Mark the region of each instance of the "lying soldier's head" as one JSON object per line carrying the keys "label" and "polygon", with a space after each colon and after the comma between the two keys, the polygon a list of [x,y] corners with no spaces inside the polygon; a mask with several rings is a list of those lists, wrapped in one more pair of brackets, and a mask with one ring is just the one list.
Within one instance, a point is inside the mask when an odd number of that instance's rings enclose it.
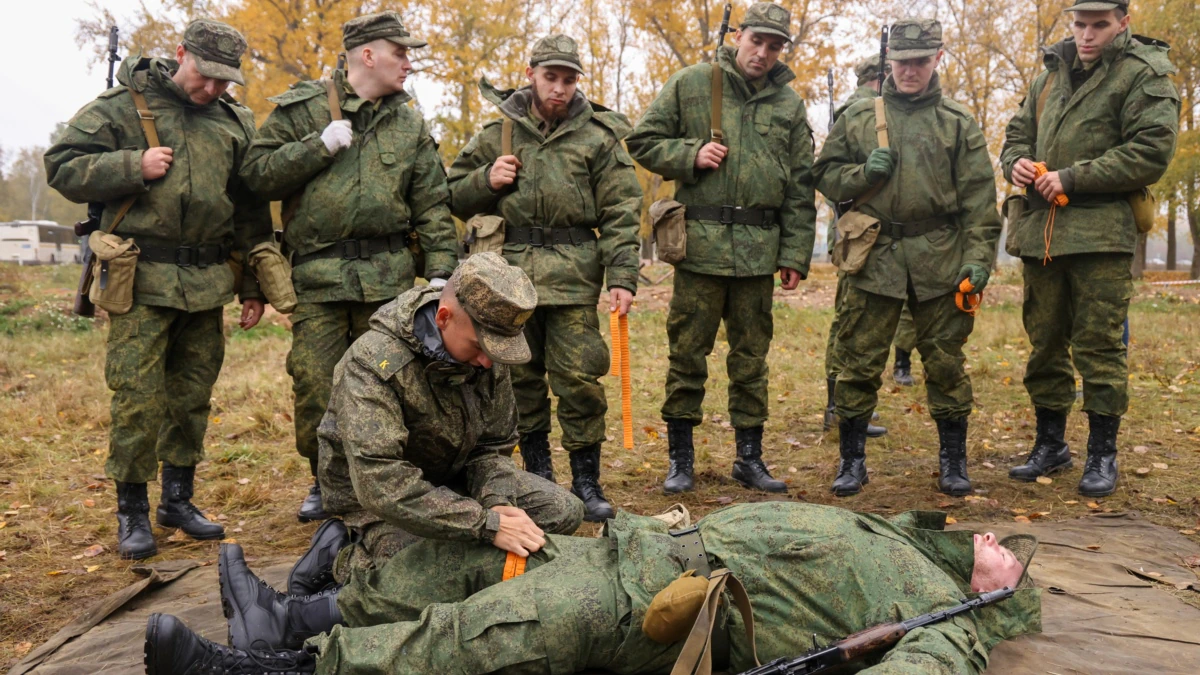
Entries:
{"label": "lying soldier's head", "polygon": [[1010,538],[1001,543],[992,532],[974,535],[974,566],[970,582],[972,591],[979,593],[998,590],[1006,587],[1016,589],[1025,571],[1025,566],[1021,561],[1022,556],[1026,561],[1033,551],[1019,557],[1017,552],[1007,546],[1013,546],[1018,541],[1024,544],[1025,538]]}
{"label": "lying soldier's head", "polygon": [[443,288],[436,316],[436,322],[446,350],[454,359],[477,367],[490,368],[494,363],[511,364],[527,363],[531,356],[522,328],[537,306],[537,295],[533,284],[521,269],[509,265],[496,253],[474,254],[456,270]]}

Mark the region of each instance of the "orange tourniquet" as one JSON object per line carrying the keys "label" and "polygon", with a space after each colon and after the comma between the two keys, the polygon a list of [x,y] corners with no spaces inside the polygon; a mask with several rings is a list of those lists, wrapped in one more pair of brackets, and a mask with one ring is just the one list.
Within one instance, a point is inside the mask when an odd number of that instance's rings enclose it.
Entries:
{"label": "orange tourniquet", "polygon": [[508,552],[506,557],[502,579],[503,582],[524,574],[526,570],[527,559],[520,556],[512,552]]}
{"label": "orange tourniquet", "polygon": [[[1064,207],[1070,202],[1065,194],[1058,194],[1051,205],[1047,221],[1044,227],[1044,243],[1045,249],[1043,263],[1044,265],[1052,260],[1049,253],[1053,232],[1056,210],[1059,207]],[[1048,172],[1048,168],[1044,162],[1033,163],[1036,177],[1040,177]]]}
{"label": "orange tourniquet", "polygon": [[956,304],[958,308],[972,316],[976,315],[982,300],[982,292],[978,293],[972,293],[974,288],[969,279],[963,279],[956,294]]}
{"label": "orange tourniquet", "polygon": [[612,339],[612,353],[610,375],[615,376],[619,375],[621,379],[621,399],[623,430],[623,448],[633,450],[632,397],[628,326],[628,315],[620,315],[619,311],[612,311],[610,315],[610,332]]}

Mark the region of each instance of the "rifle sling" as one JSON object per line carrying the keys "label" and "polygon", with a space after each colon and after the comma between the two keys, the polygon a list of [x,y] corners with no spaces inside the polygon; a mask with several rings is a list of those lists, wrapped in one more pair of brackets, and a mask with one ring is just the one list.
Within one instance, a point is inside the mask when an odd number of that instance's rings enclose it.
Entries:
{"label": "rifle sling", "polygon": [[[134,102],[143,131],[148,143],[148,148],[160,147],[160,143],[155,124],[155,117],[149,107],[143,94],[139,91],[130,88],[128,89]],[[113,219],[105,230],[105,234],[111,234],[118,226],[136,201],[139,195],[131,195],[122,203]]]}
{"label": "rifle sling", "polygon": [[501,156],[512,155],[513,151],[512,148],[513,120],[506,116],[502,119],[501,134]]}
{"label": "rifle sling", "polygon": [[[889,148],[888,127],[886,117],[886,107],[884,98],[881,94],[874,99],[875,111],[875,128],[877,135],[878,148]],[[866,192],[855,199],[851,205],[844,213],[856,210],[864,203],[878,194],[888,180],[884,179],[874,185]],[[850,238],[843,238],[843,255],[849,257]]]}
{"label": "rifle sling", "polygon": [[711,131],[711,141],[724,145],[724,138],[722,130],[723,75],[719,62],[719,55],[714,53],[714,58],[711,64],[711,117],[710,121]]}
{"label": "rifle sling", "polygon": [[344,120],[340,106],[340,100],[336,90],[336,86],[332,79],[327,78],[322,80],[326,90],[331,117],[331,121],[339,121]]}
{"label": "rifle sling", "polygon": [[680,654],[672,668],[670,675],[711,675],[713,666],[712,652],[713,646],[712,634],[723,592],[727,587],[742,617],[748,643],[756,666],[760,663],[757,656],[754,633],[754,622],[749,598],[741,582],[727,569],[721,569],[713,573],[709,578],[709,583],[703,603]]}
{"label": "rifle sling", "polygon": [[1057,74],[1057,70],[1050,70],[1046,79],[1043,87],[1036,101],[1034,123],[1035,135],[1039,121],[1042,117],[1043,111]]}

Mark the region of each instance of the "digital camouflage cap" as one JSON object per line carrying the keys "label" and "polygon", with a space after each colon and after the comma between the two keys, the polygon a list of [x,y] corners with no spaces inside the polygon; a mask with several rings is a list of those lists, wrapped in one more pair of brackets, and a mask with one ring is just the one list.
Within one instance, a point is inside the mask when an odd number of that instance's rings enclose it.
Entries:
{"label": "digital camouflage cap", "polygon": [[760,2],[752,5],[746,12],[740,27],[743,31],[750,30],[754,32],[779,36],[791,43],[790,26],[790,12],[778,4],[766,2]]}
{"label": "digital camouflage cap", "polygon": [[533,48],[530,60],[530,66],[561,66],[571,68],[582,74],[584,73],[579,55],[578,45],[574,39],[566,35],[556,34],[538,40]]}
{"label": "digital camouflage cap", "polygon": [[405,28],[398,13],[393,10],[364,15],[343,23],[343,48],[350,50],[376,40],[385,39],[408,48],[418,48],[427,46],[427,42],[413,37]]}
{"label": "digital camouflage cap", "polygon": [[889,31],[888,59],[895,61],[919,58],[936,55],[943,45],[941,24],[936,19],[906,19],[895,22]]}
{"label": "digital camouflage cap", "polygon": [[1075,4],[1065,10],[1065,12],[1088,11],[1106,11],[1119,8],[1124,11],[1128,12],[1128,4],[1127,0],[1076,0]]}
{"label": "digital camouflage cap", "polygon": [[878,79],[880,61],[877,55],[866,59],[858,63],[854,68],[858,86],[862,86]]}
{"label": "digital camouflage cap", "polygon": [[247,42],[240,32],[226,24],[212,20],[203,19],[190,22],[185,28],[182,45],[194,60],[197,71],[206,77],[233,82],[244,86],[244,80],[240,70],[240,60],[247,47]]}
{"label": "digital camouflage cap", "polygon": [[532,356],[523,333],[524,324],[532,315],[537,306],[537,294],[534,286],[522,269],[508,264],[499,254],[489,252],[472,255],[456,269],[448,283],[454,289],[456,299],[471,318],[481,347],[493,362],[510,365],[527,363]]}

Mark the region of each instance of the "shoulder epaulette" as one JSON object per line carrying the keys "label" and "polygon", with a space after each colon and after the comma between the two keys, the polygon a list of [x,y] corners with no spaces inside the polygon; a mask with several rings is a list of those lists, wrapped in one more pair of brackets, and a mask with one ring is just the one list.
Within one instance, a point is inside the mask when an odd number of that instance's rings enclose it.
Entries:
{"label": "shoulder epaulette", "polygon": [[1167,43],[1159,40],[1138,35],[1133,35],[1133,47],[1130,50],[1130,54],[1147,64],[1158,76],[1170,75],[1178,71],[1170,60],[1168,54],[1170,48]]}
{"label": "shoulder epaulette", "polygon": [[624,114],[617,112],[605,109],[594,112],[592,119],[602,126],[610,130],[618,139],[622,139],[630,133],[633,129],[632,125]]}
{"label": "shoulder epaulette", "polygon": [[396,338],[381,332],[372,330],[359,339],[352,348],[355,360],[373,372],[382,380],[389,379],[415,358],[415,354]]}
{"label": "shoulder epaulette", "polygon": [[960,103],[944,96],[941,99],[941,106],[964,118],[973,119],[974,117],[970,110]]}
{"label": "shoulder epaulette", "polygon": [[279,106],[286,106],[307,100],[319,95],[326,95],[326,88],[320,82],[308,81],[302,81],[291,86],[289,90],[278,95],[268,98],[269,101]]}
{"label": "shoulder epaulette", "polygon": [[117,85],[101,93],[97,98],[106,99],[114,97],[126,91],[127,87],[124,85]]}

